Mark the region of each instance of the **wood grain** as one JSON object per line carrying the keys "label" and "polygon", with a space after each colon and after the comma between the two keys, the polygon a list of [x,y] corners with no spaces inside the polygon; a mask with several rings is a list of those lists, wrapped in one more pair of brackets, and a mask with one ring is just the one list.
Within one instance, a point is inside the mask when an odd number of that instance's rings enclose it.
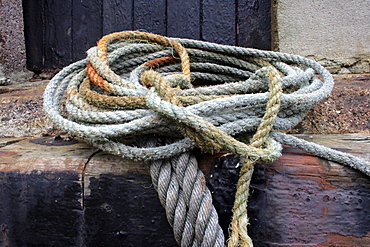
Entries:
{"label": "wood grain", "polygon": [[200,7],[201,1],[199,0],[181,1],[183,0],[173,0],[167,2],[167,36],[172,37],[187,38],[196,39],[200,39],[200,17],[201,11]]}
{"label": "wood grain", "polygon": [[235,9],[236,11],[235,1],[220,1],[204,0],[202,3],[202,9],[201,32],[201,39],[206,41],[229,45],[236,45],[236,26]]}
{"label": "wood grain", "polygon": [[131,30],[133,29],[133,1],[129,0],[103,0],[103,35],[105,35],[113,32]]}
{"label": "wood grain", "polygon": [[166,0],[149,0],[151,1],[143,0],[135,0],[134,3],[134,7],[133,30],[141,30],[153,33],[162,35],[166,35]]}
{"label": "wood grain", "polygon": [[65,18],[72,18],[72,47],[73,61],[77,61],[86,57],[86,52],[90,47],[95,46],[97,41],[102,37],[103,33],[103,17],[102,0],[73,0],[73,7],[71,10],[71,16],[65,16]]}

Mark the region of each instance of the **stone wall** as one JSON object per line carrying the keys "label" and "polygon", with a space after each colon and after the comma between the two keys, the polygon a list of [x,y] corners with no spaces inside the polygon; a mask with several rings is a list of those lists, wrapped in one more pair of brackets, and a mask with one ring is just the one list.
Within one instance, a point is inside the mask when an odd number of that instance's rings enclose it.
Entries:
{"label": "stone wall", "polygon": [[326,67],[333,73],[370,73],[370,0],[310,0],[306,1],[286,0],[276,0],[274,5],[275,19],[274,45],[275,49],[284,52],[298,54],[316,60]]}
{"label": "stone wall", "polygon": [[9,77],[15,80],[22,80],[21,77],[23,77],[26,70],[26,56],[24,36],[24,29],[22,5],[22,0],[0,0],[0,84],[5,84],[9,79]]}

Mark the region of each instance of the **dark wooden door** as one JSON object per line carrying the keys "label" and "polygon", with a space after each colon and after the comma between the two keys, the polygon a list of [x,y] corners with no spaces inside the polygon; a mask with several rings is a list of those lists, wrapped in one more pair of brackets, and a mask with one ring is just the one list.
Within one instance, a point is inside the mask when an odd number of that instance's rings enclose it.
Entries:
{"label": "dark wooden door", "polygon": [[235,45],[263,49],[271,49],[271,19],[270,8],[271,4],[269,0],[223,0],[219,1],[211,0],[76,0],[23,0],[27,62],[28,69],[35,71],[60,68],[85,57],[86,50],[92,46],[104,35],[115,31],[134,30],[142,30],[172,37],[190,38],[231,45]]}

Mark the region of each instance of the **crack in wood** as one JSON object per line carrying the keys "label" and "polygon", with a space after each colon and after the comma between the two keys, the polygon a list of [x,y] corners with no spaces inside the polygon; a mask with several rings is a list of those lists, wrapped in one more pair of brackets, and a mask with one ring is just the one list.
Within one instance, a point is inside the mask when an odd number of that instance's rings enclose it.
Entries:
{"label": "crack in wood", "polygon": [[102,152],[100,150],[96,150],[89,156],[84,164],[84,166],[81,173],[81,207],[82,211],[81,218],[81,223],[79,227],[79,233],[78,238],[79,246],[85,246],[85,235],[84,237],[85,229],[85,212],[86,208],[85,203],[85,177],[87,169],[88,164],[94,156],[100,152]]}

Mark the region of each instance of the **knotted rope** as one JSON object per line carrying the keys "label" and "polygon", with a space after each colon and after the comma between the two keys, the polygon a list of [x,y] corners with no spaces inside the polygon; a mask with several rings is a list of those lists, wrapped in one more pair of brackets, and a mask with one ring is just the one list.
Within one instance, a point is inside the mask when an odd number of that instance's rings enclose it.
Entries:
{"label": "knotted rope", "polygon": [[[88,52],[88,57],[65,68],[50,81],[44,93],[44,108],[47,115],[58,127],[71,133],[107,152],[127,158],[147,161],[154,186],[165,209],[168,221],[173,228],[176,241],[180,246],[224,246],[224,238],[203,173],[198,169],[196,159],[189,151],[197,146],[206,152],[217,153],[222,147],[233,153],[241,155],[244,159],[237,188],[228,246],[252,246],[252,241],[247,233],[248,218],[246,211],[253,166],[256,161],[272,161],[281,155],[281,144],[297,147],[324,158],[347,165],[370,175],[370,166],[363,160],[281,133],[299,123],[310,108],[329,94],[334,84],[330,73],[316,62],[299,56],[275,52],[221,45],[194,40],[168,38],[153,34],[135,31],[113,33],[104,37]],[[126,140],[137,136],[142,147],[130,146]],[[61,106],[65,90],[67,94],[65,105],[68,115],[64,114]]]}

